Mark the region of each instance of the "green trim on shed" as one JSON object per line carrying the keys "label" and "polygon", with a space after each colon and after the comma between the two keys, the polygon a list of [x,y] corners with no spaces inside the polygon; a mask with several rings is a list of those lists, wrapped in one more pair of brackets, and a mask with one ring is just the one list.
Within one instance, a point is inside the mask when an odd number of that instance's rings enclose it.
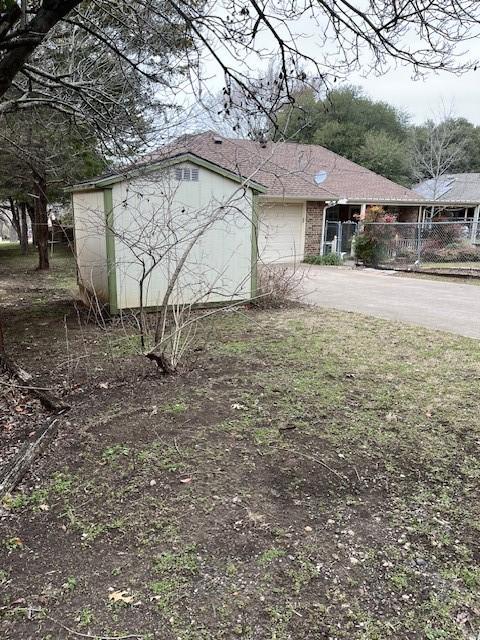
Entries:
{"label": "green trim on shed", "polygon": [[110,313],[114,314],[118,313],[117,284],[115,250],[115,237],[113,229],[114,218],[113,213],[113,193],[111,188],[103,189],[104,205],[106,248],[107,273],[109,304]]}
{"label": "green trim on shed", "polygon": [[251,232],[251,299],[255,298],[257,295],[258,260],[258,222],[259,218],[258,213],[258,205],[259,205],[257,196],[253,192],[252,197],[252,209]]}
{"label": "green trim on shed", "polygon": [[67,189],[72,192],[109,187],[114,184],[122,181],[140,176],[147,175],[158,170],[170,167],[183,162],[189,162],[209,170],[235,182],[239,183],[260,193],[264,193],[268,190],[265,186],[249,178],[238,174],[192,153],[188,152],[139,166],[135,166],[125,169],[125,171],[103,177],[94,178],[86,182],[77,184]]}

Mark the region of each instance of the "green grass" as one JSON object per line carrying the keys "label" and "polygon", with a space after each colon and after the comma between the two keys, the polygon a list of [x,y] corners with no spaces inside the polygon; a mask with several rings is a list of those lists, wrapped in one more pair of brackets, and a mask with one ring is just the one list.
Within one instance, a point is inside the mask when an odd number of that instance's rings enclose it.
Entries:
{"label": "green grass", "polygon": [[[38,277],[44,278],[47,284],[59,289],[63,289],[72,290],[76,289],[76,275],[74,258],[69,247],[61,245],[55,248],[54,253],[49,253],[50,267],[49,271],[38,274]],[[22,255],[19,244],[18,243],[0,242],[0,273],[15,274],[21,278],[25,277],[26,273],[35,270],[38,264],[38,256],[35,246],[29,245],[28,255]]]}
{"label": "green grass", "polygon": [[[197,338],[211,337],[208,346],[182,375],[171,379],[159,378],[139,356],[118,354],[113,365],[103,356],[89,355],[81,383],[73,388],[67,426],[23,485],[1,505],[11,515],[0,523],[1,604],[13,637],[57,637],[59,629],[42,613],[20,614],[15,602],[41,602],[43,612],[78,632],[98,636],[161,634],[185,640],[229,639],[280,640],[334,637],[340,640],[382,640],[440,638],[463,640],[480,627],[478,539],[480,535],[478,380],[480,376],[480,343],[474,340],[337,311],[294,309],[218,315]],[[135,594],[135,605],[112,608],[107,599],[112,590]],[[49,362],[61,376],[64,352],[55,350],[51,326]],[[84,355],[84,342],[72,332],[71,353]],[[102,329],[90,328],[89,339],[104,345]],[[99,379],[110,383],[99,390]],[[59,318],[58,335],[65,329]]]}

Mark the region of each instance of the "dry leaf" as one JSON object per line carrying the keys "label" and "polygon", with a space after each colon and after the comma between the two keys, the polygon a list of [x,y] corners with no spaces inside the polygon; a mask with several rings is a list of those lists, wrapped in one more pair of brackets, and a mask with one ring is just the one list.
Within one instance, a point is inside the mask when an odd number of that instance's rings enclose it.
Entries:
{"label": "dry leaf", "polygon": [[109,594],[109,600],[114,602],[115,603],[120,602],[128,604],[132,603],[134,599],[134,595],[129,595],[129,592],[124,590],[125,591],[115,591]]}
{"label": "dry leaf", "polygon": [[187,484],[191,482],[192,480],[192,478],[188,477],[190,478],[184,478],[180,479],[180,482],[184,484]]}

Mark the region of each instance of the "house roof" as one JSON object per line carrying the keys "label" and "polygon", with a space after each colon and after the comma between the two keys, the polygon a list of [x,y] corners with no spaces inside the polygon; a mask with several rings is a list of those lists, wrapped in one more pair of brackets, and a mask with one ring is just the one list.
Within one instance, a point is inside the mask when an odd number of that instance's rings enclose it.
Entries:
{"label": "house roof", "polygon": [[316,200],[343,200],[360,203],[420,203],[424,200],[418,193],[397,184],[321,146],[284,142],[271,142],[261,143],[256,141],[223,137],[212,131],[184,135],[165,145],[119,173],[112,173],[89,182],[102,186],[106,180],[122,179],[128,172],[189,155],[193,158],[201,159],[229,173],[263,186],[267,196]]}
{"label": "house roof", "polygon": [[202,133],[182,136],[170,144],[159,149],[151,158],[160,158],[184,151],[188,151],[228,169],[243,176],[247,176],[267,187],[267,196],[300,198],[322,200],[345,199],[352,201],[366,202],[385,201],[418,202],[423,200],[418,194],[383,177],[321,146],[284,142],[272,142],[260,143],[256,141],[221,137],[213,131]]}
{"label": "house roof", "polygon": [[446,203],[480,204],[480,173],[460,173],[456,174],[445,174],[437,179],[431,179],[425,180],[414,186],[413,188],[417,193],[430,200]]}

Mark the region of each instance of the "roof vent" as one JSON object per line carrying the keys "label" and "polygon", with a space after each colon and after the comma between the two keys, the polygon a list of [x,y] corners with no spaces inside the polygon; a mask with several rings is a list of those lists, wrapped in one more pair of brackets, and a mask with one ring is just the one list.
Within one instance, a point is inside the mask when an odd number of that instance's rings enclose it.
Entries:
{"label": "roof vent", "polygon": [[221,145],[223,143],[223,139],[219,136],[214,136],[213,139],[214,143],[218,145]]}

